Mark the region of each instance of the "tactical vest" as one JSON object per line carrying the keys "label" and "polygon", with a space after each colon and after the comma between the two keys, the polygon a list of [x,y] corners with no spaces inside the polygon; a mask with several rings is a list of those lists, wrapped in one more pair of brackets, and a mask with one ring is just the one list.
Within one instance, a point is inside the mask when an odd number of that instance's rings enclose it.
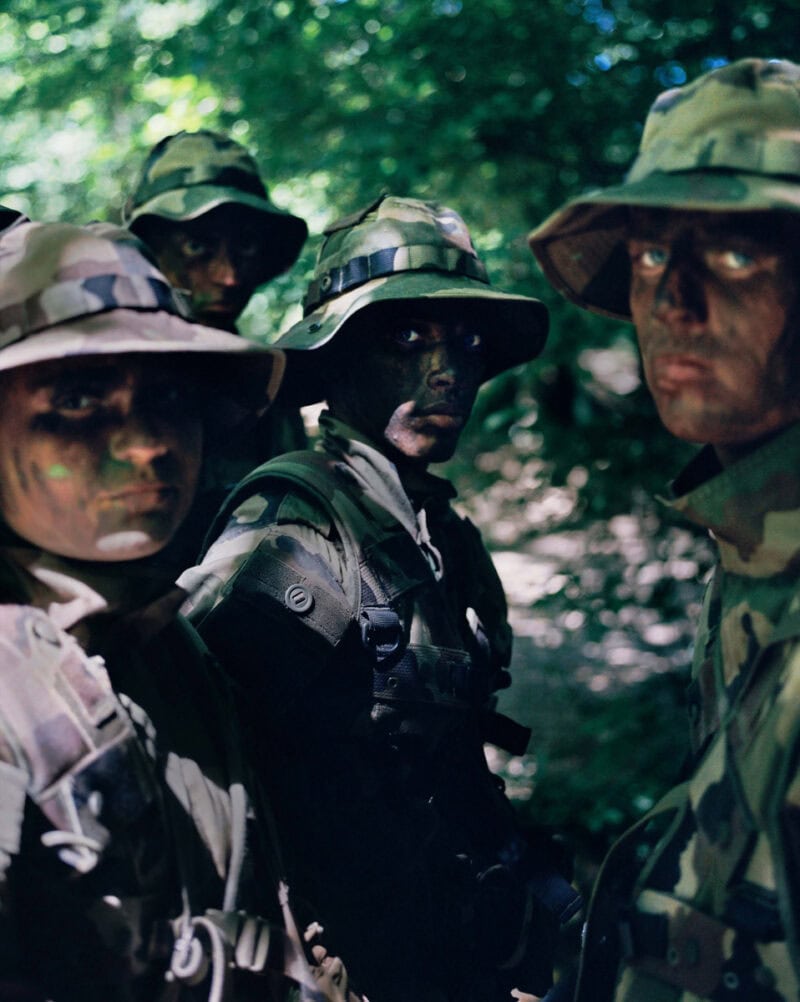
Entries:
{"label": "tactical vest", "polygon": [[[690,708],[697,754],[690,779],[675,788],[612,848],[597,883],[590,911],[577,1002],[679,1002],[688,991],[692,998],[778,1002],[798,998],[800,969],[797,889],[800,884],[800,792],[796,775],[800,744],[800,615],[790,607],[747,672],[731,705],[719,720],[720,650],[715,627],[699,638],[700,667],[690,690]],[[715,583],[707,594],[706,617],[718,597]]]}
{"label": "tactical vest", "polygon": [[[320,508],[333,523],[344,551],[345,580],[339,583],[327,580],[290,553],[290,542],[265,540],[225,589],[225,595],[250,596],[260,610],[273,609],[275,621],[295,620],[299,646],[312,645],[314,656],[325,659],[355,632],[372,665],[372,692],[375,702],[387,707],[435,705],[451,710],[478,712],[482,717],[485,738],[515,754],[523,754],[531,731],[486,708],[493,690],[509,683],[504,673],[505,659],[498,654],[507,622],[474,589],[462,623],[447,612],[440,586],[419,545],[393,516],[352,484],[345,464],[321,453],[305,451],[282,456],[263,464],[242,481],[227,499],[207,537],[207,543],[219,537],[236,508],[250,496],[294,488]],[[461,518],[457,524],[465,550],[485,552],[476,528]],[[246,623],[229,620],[214,627],[215,636],[248,629]]]}

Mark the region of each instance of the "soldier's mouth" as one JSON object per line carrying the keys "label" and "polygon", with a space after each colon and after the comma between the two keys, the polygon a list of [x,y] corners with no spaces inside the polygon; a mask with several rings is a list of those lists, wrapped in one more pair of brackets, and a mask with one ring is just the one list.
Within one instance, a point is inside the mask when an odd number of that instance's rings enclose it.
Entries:
{"label": "soldier's mouth", "polygon": [[650,366],[650,378],[654,385],[669,387],[689,383],[703,382],[709,377],[711,366],[708,360],[694,354],[673,352],[657,354],[652,360]]}
{"label": "soldier's mouth", "polygon": [[98,497],[97,501],[99,509],[123,508],[132,514],[138,514],[162,509],[174,506],[178,493],[177,488],[161,482],[134,485],[114,492],[105,492]]}
{"label": "soldier's mouth", "polygon": [[424,416],[453,416],[465,418],[466,411],[463,405],[457,402],[448,401],[442,400],[417,409],[417,414]]}
{"label": "soldier's mouth", "polygon": [[468,416],[463,409],[442,405],[425,409],[419,413],[419,419],[421,424],[444,429],[461,428],[465,423]]}
{"label": "soldier's mouth", "polygon": [[239,311],[239,305],[227,302],[207,303],[203,308],[205,312],[217,313],[225,315],[236,315]]}

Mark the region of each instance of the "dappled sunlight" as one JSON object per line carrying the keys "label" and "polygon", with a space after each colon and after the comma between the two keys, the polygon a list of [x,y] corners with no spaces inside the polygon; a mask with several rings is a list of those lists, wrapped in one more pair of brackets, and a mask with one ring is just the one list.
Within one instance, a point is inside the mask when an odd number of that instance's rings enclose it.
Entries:
{"label": "dappled sunlight", "polygon": [[705,577],[712,561],[710,542],[681,525],[665,519],[668,512],[644,494],[635,495],[630,510],[602,520],[588,516],[581,504],[587,471],[579,467],[572,486],[554,488],[548,481],[548,464],[538,458],[510,457],[505,449],[479,456],[483,470],[492,470],[497,480],[460,502],[486,535],[509,602],[511,625],[515,635],[511,687],[499,694],[498,708],[533,730],[527,755],[514,758],[493,748],[486,751],[491,764],[503,777],[510,797],[535,817],[560,818],[563,826],[615,832],[649,806],[673,778],[687,747],[688,729],[682,697],[692,655],[695,624],[699,616]]}

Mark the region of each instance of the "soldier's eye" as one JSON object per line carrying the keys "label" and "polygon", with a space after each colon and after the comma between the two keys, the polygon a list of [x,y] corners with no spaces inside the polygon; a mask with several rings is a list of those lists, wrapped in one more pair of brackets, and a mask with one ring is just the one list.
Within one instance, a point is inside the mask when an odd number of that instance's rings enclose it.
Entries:
{"label": "soldier's eye", "polygon": [[732,271],[737,271],[746,270],[752,268],[755,263],[755,257],[743,251],[732,249],[726,249],[721,251],[717,252],[716,256],[720,264],[726,269]]}
{"label": "soldier's eye", "polygon": [[480,352],[483,348],[484,340],[482,335],[479,332],[469,331],[462,334],[462,340],[465,348],[469,351],[474,352]]}
{"label": "soldier's eye", "polygon": [[62,415],[79,417],[90,413],[103,403],[103,398],[98,394],[90,391],[86,392],[76,390],[63,393],[54,398],[52,404],[53,409],[59,411]]}
{"label": "soldier's eye", "polygon": [[661,268],[666,264],[668,257],[667,251],[659,247],[653,247],[643,250],[639,256],[639,260],[642,266],[646,268]]}
{"label": "soldier's eye", "polygon": [[201,239],[193,237],[185,237],[181,240],[180,247],[181,251],[186,258],[198,258],[210,255],[211,251],[211,247],[210,243]]}
{"label": "soldier's eye", "polygon": [[393,333],[393,340],[398,344],[405,347],[410,347],[421,342],[422,336],[418,331],[410,327],[408,328],[400,328]]}
{"label": "soldier's eye", "polygon": [[90,379],[85,381],[69,382],[54,388],[50,397],[50,409],[64,417],[77,419],[91,415],[105,405],[108,393],[108,386]]}
{"label": "soldier's eye", "polygon": [[176,412],[187,413],[197,409],[201,405],[202,390],[187,380],[163,380],[149,386],[140,396],[140,404],[151,413],[168,414]]}
{"label": "soldier's eye", "polygon": [[633,270],[642,274],[647,274],[661,271],[666,267],[669,257],[668,248],[655,244],[649,244],[639,240],[629,240],[628,245],[628,252]]}
{"label": "soldier's eye", "polygon": [[241,256],[252,258],[257,256],[261,253],[262,247],[261,237],[254,231],[245,231],[241,236],[236,238],[235,245],[236,249]]}

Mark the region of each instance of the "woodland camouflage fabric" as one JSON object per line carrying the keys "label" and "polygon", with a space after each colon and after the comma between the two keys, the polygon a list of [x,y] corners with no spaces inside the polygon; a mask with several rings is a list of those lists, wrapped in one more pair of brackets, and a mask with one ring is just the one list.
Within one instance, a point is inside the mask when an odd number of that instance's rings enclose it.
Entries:
{"label": "woodland camouflage fabric", "polygon": [[[176,935],[191,931],[192,919],[205,917],[207,909],[228,910],[254,903],[239,894],[247,809],[243,772],[234,752],[236,737],[226,710],[225,692],[212,684],[198,644],[173,622],[149,644],[130,645],[113,660],[114,687],[103,658],[90,655],[46,613],[29,605],[0,605],[0,662],[2,666],[0,718],[0,994],[72,1002],[198,999],[206,997],[167,979]],[[263,986],[236,998],[262,998]]]}
{"label": "woodland camouflage fabric", "polygon": [[242,146],[224,135],[206,130],[191,133],[184,131],[161,140],[149,153],[136,186],[123,208],[123,221],[132,231],[137,232],[137,221],[147,216],[159,217],[174,222],[192,220],[224,204],[234,204],[247,207],[262,218],[265,232],[270,238],[269,250],[270,274],[263,276],[262,281],[287,269],[297,258],[307,235],[306,222],[274,205],[260,176],[256,162]]}
{"label": "woodland camouflage fabric", "polygon": [[[590,918],[581,1002],[693,1002],[697,999],[766,1002],[796,1000],[800,991],[800,878],[797,867],[800,834],[800,598],[797,571],[800,554],[800,426],[796,426],[721,473],[710,449],[704,451],[675,483],[682,492],[673,505],[695,523],[713,531],[721,556],[708,592],[697,642],[689,704],[695,759],[690,780],[670,793],[651,816],[652,833],[643,822],[611,852],[599,884]],[[613,994],[598,991],[597,942],[603,932],[627,945],[628,954]],[[624,866],[630,866],[637,882],[626,895]],[[633,860],[629,853],[637,840],[641,848]],[[645,865],[641,851],[649,845],[650,855]],[[662,839],[653,851],[654,835]]]}
{"label": "woodland camouflage fabric", "polygon": [[0,370],[29,363],[77,355],[134,352],[199,352],[217,355],[246,356],[219,364],[224,373],[234,365],[241,380],[252,383],[252,373],[275,395],[282,370],[281,355],[238,337],[191,322],[179,297],[147,257],[140,242],[123,228],[101,223],[83,227],[59,223],[23,223],[6,230],[0,238]]}
{"label": "woodland camouflage fabric", "polygon": [[547,279],[564,296],[590,311],[630,321],[628,298],[630,271],[624,244],[628,225],[628,205],[711,211],[800,211],[800,66],[788,61],[745,59],[712,71],[685,86],[664,92],[656,99],[646,121],[639,152],[624,182],[580,197],[566,204],[530,234],[530,245]]}
{"label": "woodland camouflage fabric", "polygon": [[[268,536],[287,532],[297,537],[310,556],[318,549],[317,559],[309,564],[329,568],[322,575],[322,583],[336,582],[351,612],[357,611],[361,599],[360,586],[351,568],[345,566],[346,554],[329,515],[300,492],[279,490],[280,506],[271,494],[237,489],[240,500],[233,511],[228,504],[209,533],[210,544],[200,565],[185,572],[179,583],[191,596],[183,609],[196,623],[215,607],[245,561]],[[351,474],[342,480],[346,496],[363,491],[370,506],[363,511],[357,532],[359,549],[368,550],[400,525],[415,543],[427,567],[422,573],[442,574],[442,557],[433,542],[425,511],[416,511],[392,463],[355,431],[323,412],[320,418],[322,453],[336,464],[344,461]],[[481,543],[468,549],[479,549],[486,559],[476,585],[483,593],[498,631],[493,640],[503,665],[510,659],[510,629],[506,622],[506,605],[501,583]],[[449,504],[455,493],[449,482],[426,474],[421,481],[435,503],[436,514],[451,527],[461,521]],[[293,453],[292,460],[305,470],[309,467],[303,453]],[[412,585],[420,567],[408,569],[407,584]],[[335,493],[330,500],[334,507],[338,504]],[[254,474],[255,485],[261,476]]]}
{"label": "woodland camouflage fabric", "polygon": [[[485,335],[487,357],[486,380],[512,366],[534,359],[545,345],[549,318],[544,304],[530,297],[504,293],[492,288],[484,265],[476,253],[466,224],[455,211],[437,202],[385,195],[365,207],[327,227],[304,303],[304,318],[282,334],[275,345],[298,353],[318,349],[329,343],[356,313],[374,304],[394,302],[423,315],[435,309],[452,308],[454,317],[475,324]],[[303,378],[308,380],[308,387],[299,386],[296,393],[309,403],[324,396],[323,376],[314,371],[325,364],[316,358],[304,359],[294,355],[291,366],[303,365]]]}
{"label": "woodland camouflage fabric", "polygon": [[[201,563],[178,582],[190,592],[190,618],[238,683],[256,755],[276,799],[276,818],[287,850],[294,890],[318,904],[332,943],[367,996],[393,1002],[410,999],[495,1002],[521,982],[541,994],[550,983],[553,939],[558,922],[535,902],[526,921],[527,884],[515,867],[526,855],[526,843],[482,753],[481,715],[493,690],[506,684],[511,640],[502,586],[475,529],[451,509],[452,485],[427,473],[401,483],[394,465],[368,441],[329,416],[322,415],[323,454],[298,453],[276,460],[284,480],[263,480],[276,465],[267,463],[229,504],[233,512],[211,531],[217,537]],[[300,467],[308,481],[320,478],[328,504],[290,480]]]}

